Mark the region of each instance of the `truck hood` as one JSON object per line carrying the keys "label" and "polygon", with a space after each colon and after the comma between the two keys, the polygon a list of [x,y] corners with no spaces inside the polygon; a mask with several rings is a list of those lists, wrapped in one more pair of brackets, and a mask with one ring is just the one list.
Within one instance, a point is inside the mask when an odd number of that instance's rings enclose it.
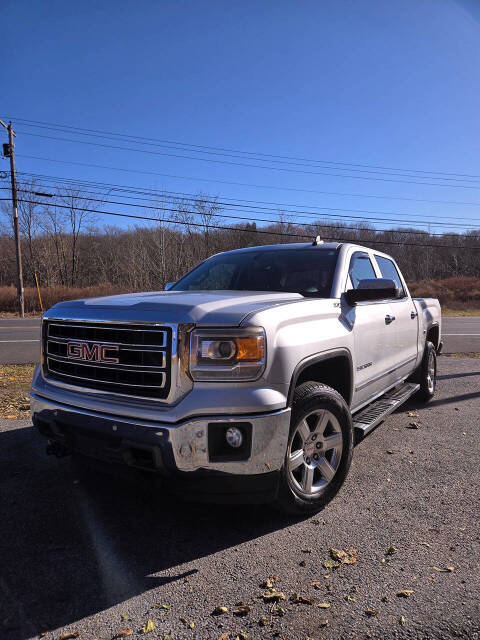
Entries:
{"label": "truck hood", "polygon": [[308,300],[298,293],[277,293],[234,291],[197,291],[185,292],[168,291],[130,294],[70,301],[59,303],[45,313],[45,318],[108,321],[146,321],[172,323],[191,323],[214,326],[237,326],[251,313],[279,305]]}

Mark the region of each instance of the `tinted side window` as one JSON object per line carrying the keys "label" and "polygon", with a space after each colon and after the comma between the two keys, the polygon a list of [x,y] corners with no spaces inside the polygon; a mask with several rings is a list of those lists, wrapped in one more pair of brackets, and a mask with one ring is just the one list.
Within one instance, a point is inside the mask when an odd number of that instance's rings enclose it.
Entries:
{"label": "tinted side window", "polygon": [[376,275],[369,257],[367,253],[361,252],[357,252],[353,254],[350,262],[349,273],[353,288],[356,289],[361,279],[375,279]]}
{"label": "tinted side window", "polygon": [[405,293],[400,276],[397,269],[392,261],[384,257],[379,256],[375,256],[378,265],[381,272],[383,278],[387,278],[393,280],[401,292],[400,297],[404,297]]}

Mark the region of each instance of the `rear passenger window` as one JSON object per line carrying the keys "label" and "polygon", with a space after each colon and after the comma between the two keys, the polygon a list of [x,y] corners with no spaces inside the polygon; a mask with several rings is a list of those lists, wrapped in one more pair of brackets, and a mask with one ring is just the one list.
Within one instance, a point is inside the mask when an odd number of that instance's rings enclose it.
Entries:
{"label": "rear passenger window", "polygon": [[400,297],[403,298],[406,294],[401,281],[400,276],[396,267],[392,261],[384,257],[380,256],[375,256],[378,265],[383,278],[387,278],[394,281],[397,287],[400,291]]}
{"label": "rear passenger window", "polygon": [[353,254],[350,262],[349,275],[354,289],[358,288],[359,282],[364,279],[375,279],[376,275],[369,257],[367,253],[361,252],[357,252]]}

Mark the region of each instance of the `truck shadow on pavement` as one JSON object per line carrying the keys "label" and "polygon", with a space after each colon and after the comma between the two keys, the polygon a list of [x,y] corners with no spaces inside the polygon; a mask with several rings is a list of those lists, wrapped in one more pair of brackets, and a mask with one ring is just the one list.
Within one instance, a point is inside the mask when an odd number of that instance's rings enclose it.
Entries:
{"label": "truck shadow on pavement", "polygon": [[169,582],[183,579],[196,571],[195,560],[292,524],[279,514],[263,507],[219,506],[182,503],[164,495],[161,491],[147,490],[125,479],[94,473],[87,482],[79,476],[69,459],[54,459],[45,455],[45,443],[31,426],[4,431],[0,435],[0,486],[2,510],[2,522],[0,546],[0,625],[4,630],[2,637],[20,640],[69,624]]}

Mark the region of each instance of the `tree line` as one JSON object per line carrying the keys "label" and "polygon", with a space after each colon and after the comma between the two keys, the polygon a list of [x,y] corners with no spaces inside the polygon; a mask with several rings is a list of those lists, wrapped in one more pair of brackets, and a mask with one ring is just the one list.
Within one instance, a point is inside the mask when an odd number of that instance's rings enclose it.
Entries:
{"label": "tree line", "polygon": [[[194,199],[173,201],[159,196],[150,209],[139,213],[157,219],[149,222],[138,222],[128,227],[106,226],[102,215],[94,212],[103,208],[79,189],[63,189],[47,202],[39,202],[39,198],[18,196],[31,202],[19,202],[19,215],[25,286],[35,286],[35,272],[42,287],[84,287],[106,284],[125,290],[161,290],[167,282],[174,281],[191,268],[214,253],[247,246],[288,242],[303,242],[318,235],[323,239],[354,242],[370,246],[394,256],[408,281],[435,280],[461,276],[480,277],[480,230],[461,233],[430,234],[426,231],[405,227],[384,231],[377,230],[368,221],[351,224],[319,219],[306,223],[297,222],[280,210],[272,223],[241,222],[232,224],[226,211],[213,198],[200,195]],[[15,249],[12,237],[10,203],[3,201],[0,228],[0,287],[16,283]],[[22,186],[26,193],[38,190],[38,185],[31,183]]]}

